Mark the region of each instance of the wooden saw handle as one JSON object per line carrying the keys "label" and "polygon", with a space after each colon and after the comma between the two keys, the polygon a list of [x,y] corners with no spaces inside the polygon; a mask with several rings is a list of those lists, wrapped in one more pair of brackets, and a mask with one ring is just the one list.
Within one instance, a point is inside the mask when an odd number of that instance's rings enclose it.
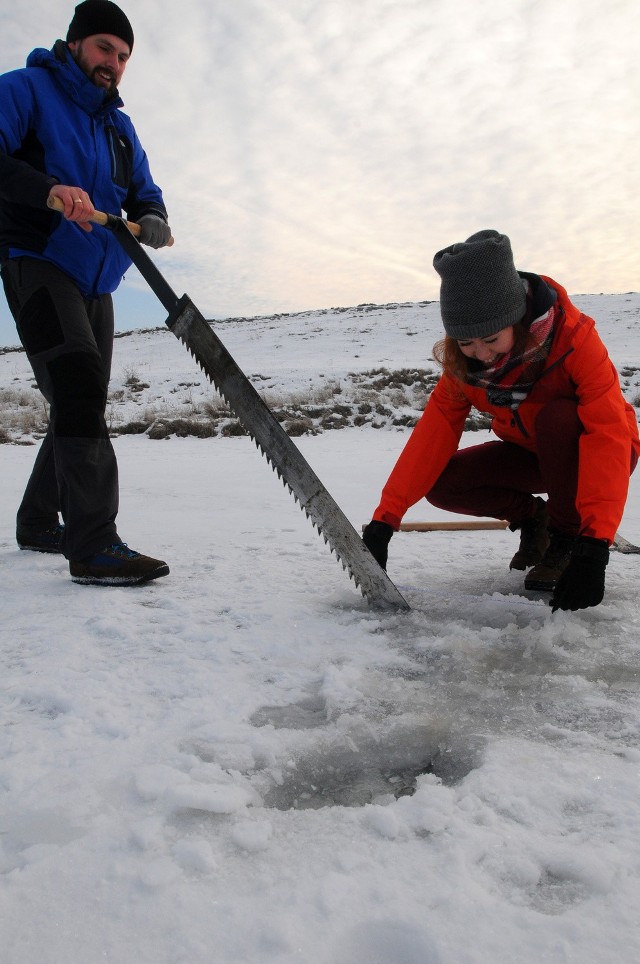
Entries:
{"label": "wooden saw handle", "polygon": [[427,531],[492,530],[502,530],[507,528],[508,522],[500,520],[478,521],[445,521],[423,522],[409,522],[400,524],[400,531],[419,531],[423,532]]}
{"label": "wooden saw handle", "polygon": [[[420,532],[443,531],[464,531],[487,530],[505,530],[508,526],[508,522],[501,520],[464,520],[462,521],[439,521],[417,522],[408,522],[400,524],[400,531],[413,531]],[[366,525],[362,525],[363,531]]]}
{"label": "wooden saw handle", "polygon": [[[109,215],[101,211],[95,210],[94,214],[89,220],[93,223],[103,226],[107,226],[109,219]],[[47,206],[52,209],[61,213],[64,211],[64,203],[57,197],[53,196],[49,196],[47,200]],[[127,221],[126,224],[133,235],[138,238],[141,232],[141,228],[139,224],[135,222]],[[171,236],[166,246],[172,246],[175,240]]]}

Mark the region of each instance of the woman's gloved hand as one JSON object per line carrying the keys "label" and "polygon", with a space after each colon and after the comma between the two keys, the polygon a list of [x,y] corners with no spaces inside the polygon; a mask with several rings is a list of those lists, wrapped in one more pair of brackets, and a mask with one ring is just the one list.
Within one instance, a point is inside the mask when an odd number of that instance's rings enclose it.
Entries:
{"label": "woman's gloved hand", "polygon": [[365,528],[363,534],[363,541],[381,567],[386,571],[388,555],[388,544],[394,532],[393,527],[386,523],[375,520],[369,523]]}
{"label": "woman's gloved hand", "polygon": [[604,597],[605,585],[605,570],[609,560],[609,549],[606,541],[588,537],[578,537],[575,542],[569,563],[557,582],[550,603],[553,612],[559,609],[572,611],[599,605]]}

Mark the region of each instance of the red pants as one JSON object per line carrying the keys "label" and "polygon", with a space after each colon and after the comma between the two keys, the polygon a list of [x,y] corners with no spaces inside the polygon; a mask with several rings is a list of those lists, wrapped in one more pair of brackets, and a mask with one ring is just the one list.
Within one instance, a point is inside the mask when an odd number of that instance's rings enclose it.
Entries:
{"label": "red pants", "polygon": [[[550,525],[569,536],[578,534],[581,522],[575,503],[577,490],[579,438],[584,428],[578,417],[576,401],[568,399],[559,399],[549,403],[541,412],[536,422],[537,452],[533,453],[513,443],[493,441],[459,450],[453,457],[426,498],[434,506],[453,512],[497,518],[517,523],[531,516],[535,510],[534,493],[547,493]],[[636,453],[632,452],[630,471],[634,470],[638,459]]]}

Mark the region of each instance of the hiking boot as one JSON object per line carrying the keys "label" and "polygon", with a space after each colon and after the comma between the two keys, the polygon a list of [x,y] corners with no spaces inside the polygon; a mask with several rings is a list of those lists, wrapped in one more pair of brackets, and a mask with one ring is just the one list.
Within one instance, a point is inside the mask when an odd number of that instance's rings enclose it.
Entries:
{"label": "hiking boot", "polygon": [[64,531],[64,526],[60,524],[55,524],[40,530],[22,530],[17,532],[16,539],[18,545],[21,550],[29,550],[47,553],[62,553],[61,543]]}
{"label": "hiking boot", "polygon": [[536,498],[537,505],[535,514],[519,523],[513,524],[509,527],[513,530],[520,528],[520,543],[519,548],[511,560],[509,568],[523,571],[540,563],[549,544],[548,515],[546,502],[540,498]]}
{"label": "hiking boot", "polygon": [[541,591],[553,591],[560,577],[569,564],[576,537],[569,536],[552,529],[550,533],[550,543],[540,563],[535,566],[525,577],[524,584],[525,589]]}
{"label": "hiking boot", "polygon": [[78,561],[70,561],[69,566],[70,574],[73,581],[82,584],[121,586],[135,585],[164,576],[169,574],[169,567],[165,562],[143,555],[131,549],[123,542],[111,546],[91,557]]}

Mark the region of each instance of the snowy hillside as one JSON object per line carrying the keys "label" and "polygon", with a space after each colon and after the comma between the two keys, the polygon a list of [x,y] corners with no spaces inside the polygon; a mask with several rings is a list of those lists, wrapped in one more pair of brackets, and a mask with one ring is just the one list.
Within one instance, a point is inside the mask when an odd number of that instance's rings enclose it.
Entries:
{"label": "snowy hillside", "polygon": [[[374,305],[216,322],[213,328],[291,436],[350,426],[411,427],[419,416],[439,371],[431,359],[432,344],[443,335],[437,303],[378,306]],[[165,327],[126,334],[116,337],[108,416],[113,433],[147,433],[155,439],[174,434],[208,436],[237,433],[238,424],[184,347]],[[624,391],[633,403],[640,397],[640,348],[633,349],[634,336],[640,323],[640,294],[576,297],[576,302],[595,319],[621,375]],[[43,428],[46,415],[23,352],[0,353],[0,428],[9,438],[17,440]]]}
{"label": "snowy hillside", "polygon": [[[0,905],[2,964],[541,964],[635,964],[639,960],[638,895],[640,884],[640,556],[612,553],[603,605],[580,613],[551,613],[546,601],[522,590],[522,575],[507,568],[518,537],[510,531],[399,533],[390,544],[389,574],[412,604],[405,614],[372,611],[247,436],[171,437],[156,442],[145,433],[115,436],[121,479],[120,530],[133,547],[168,560],[171,575],[139,589],[110,589],[73,585],[63,558],[18,551],[14,536],[15,510],[35,455],[33,432],[5,433],[22,443],[1,445],[0,556],[3,602],[0,650]],[[352,373],[432,369],[429,350],[440,333],[437,305],[397,305],[225,321],[214,327],[259,390],[285,403],[318,401],[323,385],[351,386]],[[355,527],[367,521],[408,431],[392,417],[413,407],[390,386],[379,420],[298,437],[296,443]],[[170,414],[213,404],[212,391],[181,344],[167,331],[116,338],[111,402],[114,425],[137,422],[148,408]],[[640,294],[575,298],[597,321],[630,399],[637,405],[640,392]],[[3,420],[13,419],[32,383],[23,353],[8,351],[0,355]],[[635,474],[620,532],[640,544],[640,473]],[[411,511],[416,520],[443,515],[422,504]],[[354,380],[352,410],[367,400]]]}

